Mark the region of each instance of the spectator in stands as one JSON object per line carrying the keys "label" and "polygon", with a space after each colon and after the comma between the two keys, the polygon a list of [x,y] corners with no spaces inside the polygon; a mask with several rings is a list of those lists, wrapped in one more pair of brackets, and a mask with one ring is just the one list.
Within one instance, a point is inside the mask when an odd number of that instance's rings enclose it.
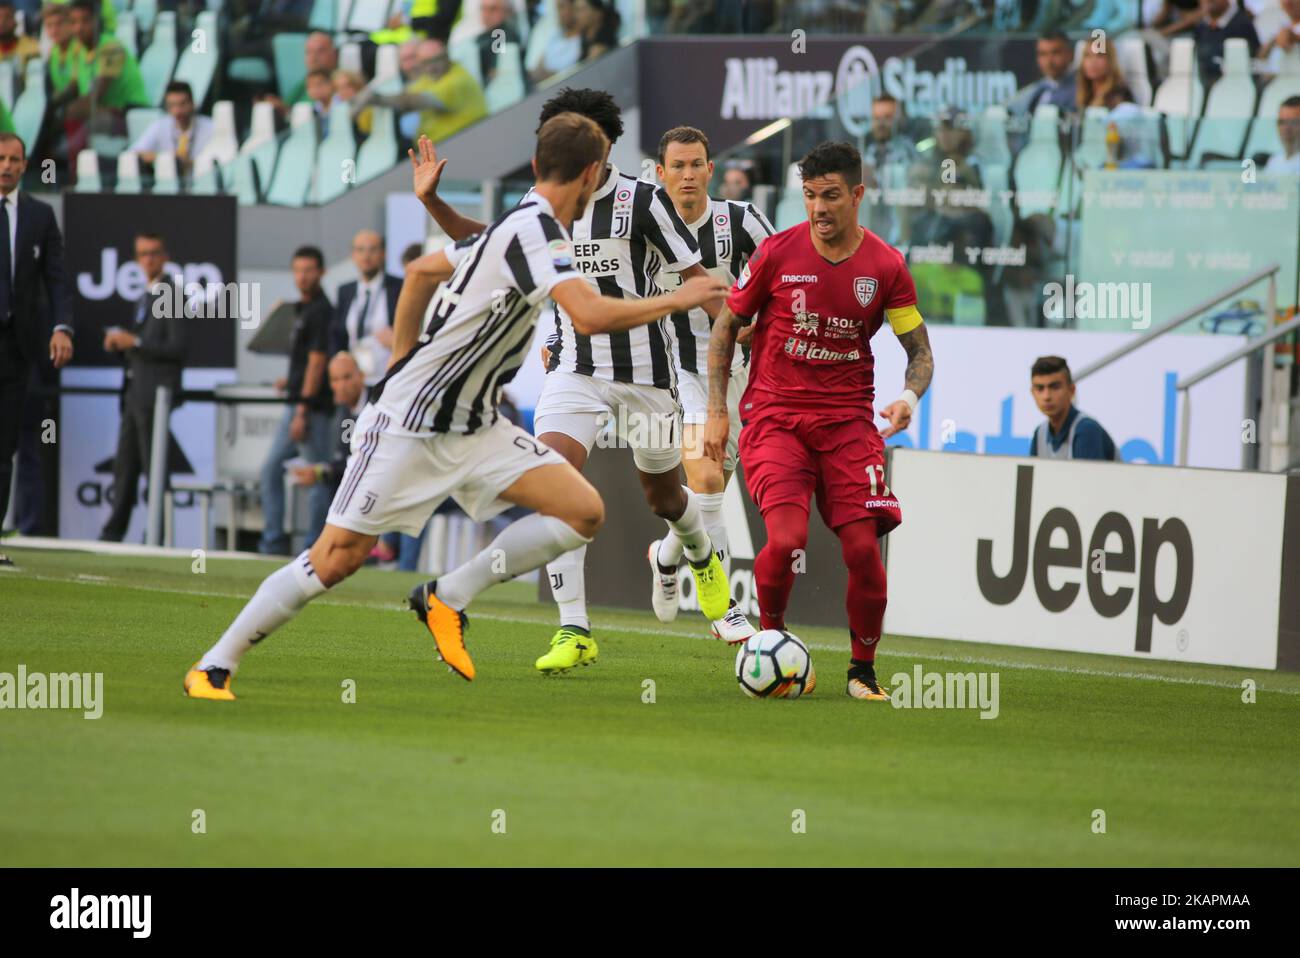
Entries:
{"label": "spectator in stands", "polygon": [[1063,115],[1073,113],[1076,107],[1075,77],[1071,69],[1073,58],[1073,49],[1068,37],[1058,29],[1041,34],[1036,43],[1036,56],[1041,78],[1021,92],[1008,103],[1008,112],[1025,114],[1031,116],[1040,105],[1056,105]]}
{"label": "spectator in stands", "polygon": [[1278,132],[1281,148],[1271,156],[1263,171],[1267,174],[1281,174],[1300,175],[1300,96],[1290,96],[1280,106],[1277,121]]}
{"label": "spectator in stands", "polygon": [[1099,44],[1088,42],[1085,47],[1077,77],[1077,109],[1080,113],[1091,107],[1101,107],[1110,110],[1124,103],[1133,103],[1133,97],[1127,86],[1118,60],[1113,42],[1106,41]]}
{"label": "spectator in stands", "polygon": [[1066,360],[1058,356],[1044,356],[1037,359],[1031,368],[1031,392],[1039,409],[1048,419],[1037,427],[1030,441],[1029,456],[1060,459],[1120,460],[1118,449],[1110,436],[1100,424],[1074,406],[1076,388]]}
{"label": "spectator in stands", "polygon": [[[913,185],[924,185],[927,205],[912,216],[905,216],[905,238],[913,244],[988,245],[991,239],[991,222],[986,211],[966,201],[967,189],[983,187],[977,158],[973,154],[973,137],[968,118],[951,106],[940,111],[933,146],[921,153],[909,176]],[[907,213],[912,214],[915,210],[908,206]]]}
{"label": "spectator in stands", "polygon": [[[919,159],[916,147],[903,132],[904,120],[902,104],[890,94],[882,94],[874,99],[871,106],[871,122],[870,133],[863,152],[864,182],[869,190],[895,189],[906,186],[909,173],[916,165]],[[897,241],[900,226],[897,209],[881,196],[873,200],[874,193],[864,197],[865,225],[888,242]]]}
{"label": "spectator in stands", "polygon": [[386,248],[384,237],[375,230],[363,229],[355,234],[352,242],[351,257],[359,278],[340,285],[331,330],[331,351],[349,350],[361,367],[367,383],[372,385],[382,379],[387,368],[393,341],[393,320],[403,280],[384,271]]}
{"label": "spectator in stands", "polygon": [[128,328],[112,327],[106,331],[103,344],[105,352],[122,354],[125,366],[120,426],[114,461],[113,508],[100,534],[100,541],[120,542],[127,530],[136,501],[140,475],[149,473],[157,387],[166,386],[176,396],[181,387],[182,371],[188,348],[188,321],[173,308],[179,298],[173,280],[163,275],[168,256],[162,236],[142,231],[134,239],[135,260],[143,275],[145,291],[132,307]]}
{"label": "spectator in stands", "polygon": [[[113,0],[101,0],[98,4],[100,21],[104,34],[115,35],[117,24],[117,10]],[[71,6],[70,0],[50,0],[50,4],[67,7]],[[164,3],[159,7],[162,9],[174,9],[176,3],[172,0],[170,4]]]}
{"label": "spectator in stands", "polygon": [[308,102],[310,98],[307,86],[307,79],[313,72],[324,71],[328,75],[338,68],[338,52],[330,35],[322,31],[314,31],[308,35],[304,48],[305,75],[303,79],[289,93],[286,101],[273,94],[266,94],[262,98],[272,103],[278,115],[283,118],[287,117],[292,106],[300,102]]}
{"label": "spectator in stands", "polygon": [[1201,0],[1202,17],[1197,23],[1194,29],[1198,65],[1202,82],[1207,87],[1221,76],[1224,45],[1227,39],[1236,38],[1246,39],[1251,56],[1255,56],[1259,47],[1259,40],[1249,13],[1240,7],[1236,0]]}
{"label": "spectator in stands", "polygon": [[523,74],[523,46],[514,19],[514,11],[509,0],[480,0],[480,18],[484,29],[476,38],[480,61],[480,74],[485,87],[495,78],[498,68],[498,60],[506,43],[515,44],[519,71]]}
{"label": "spectator in stands", "polygon": [[20,76],[29,58],[40,55],[40,45],[37,39],[31,36],[18,36],[16,31],[17,25],[17,16],[12,0],[0,0],[0,62],[12,61]]}
{"label": "spectator in stands", "polygon": [[1197,23],[1201,19],[1200,0],[1146,0],[1143,5],[1145,28],[1137,32],[1146,45],[1155,68],[1155,75],[1162,76],[1168,73],[1171,40],[1180,37],[1191,37]]}
{"label": "spectator in stands", "polygon": [[98,5],[92,0],[74,0],[70,5],[70,26],[85,52],[75,60],[75,81],[57,98],[60,104],[65,104],[64,124],[68,142],[68,162],[75,166],[75,156],[86,144],[91,133],[123,134],[126,130],[125,113],[131,107],[149,105],[137,59],[112,35],[101,29]]}
{"label": "spectator in stands", "polygon": [[[291,265],[295,285],[300,296],[291,338],[288,375],[276,381],[275,388],[284,392],[289,401],[261,473],[261,492],[264,526],[259,550],[265,554],[288,554],[289,539],[285,532],[284,464],[298,455],[313,463],[326,461],[330,455],[330,425],[333,406],[325,378],[332,306],[320,287],[325,265],[323,255],[317,247],[305,246],[295,251]],[[308,544],[314,541],[326,519],[330,498],[328,488],[313,487],[310,497],[311,527],[308,536]]]}
{"label": "spectator in stands", "polygon": [[753,166],[746,161],[728,161],[724,167],[720,194],[723,199],[738,202],[748,202],[752,199],[753,189]]}
{"label": "spectator in stands", "polygon": [[575,13],[581,40],[580,61],[589,62],[599,58],[618,46],[620,18],[612,0],[575,0]]}
{"label": "spectator in stands", "polygon": [[[1285,18],[1285,22],[1279,22],[1267,36],[1261,36],[1262,43],[1259,52],[1259,57],[1268,62],[1267,72],[1272,73],[1280,72],[1281,62],[1285,56],[1295,61],[1300,61],[1300,0],[1281,0],[1281,10]],[[1261,21],[1256,21],[1257,28],[1261,28]]]}
{"label": "spectator in stands", "polygon": [[182,175],[189,175],[194,159],[203,149],[211,138],[214,128],[213,121],[208,117],[197,114],[190,85],[183,81],[173,81],[167,86],[164,98],[164,109],[168,115],[156,119],[130,148],[143,162],[152,164],[160,151],[174,153]]}
{"label": "spectator in stands", "polygon": [[557,28],[547,45],[541,61],[537,67],[528,74],[532,83],[538,83],[555,74],[571,68],[582,59],[582,37],[579,29],[576,10],[576,0],[556,0],[555,5]]}
{"label": "spectator in stands", "polygon": [[369,390],[355,358],[347,350],[334,353],[328,364],[328,381],[335,410],[330,430],[332,446],[330,459],[295,467],[291,472],[295,483],[301,486],[320,486],[327,489],[332,498],[342,480],[349,454],[353,428],[368,398]]}
{"label": "spectator in stands", "polygon": [[399,95],[383,95],[372,92],[362,97],[360,106],[371,104],[391,107],[400,112],[419,111],[421,115],[418,133],[427,136],[436,144],[487,115],[487,107],[482,89],[465,68],[449,59],[444,42],[430,39],[421,42],[419,48],[419,64],[416,75]]}
{"label": "spectator in stands", "polygon": [[1089,108],[1103,108],[1109,111],[1108,123],[1115,126],[1119,139],[1115,155],[1107,158],[1107,162],[1123,168],[1150,168],[1154,166],[1154,158],[1151,154],[1158,144],[1149,143],[1142,114],[1126,84],[1113,41],[1096,44],[1089,41],[1085,47],[1078,74],[1078,108],[1081,113]]}
{"label": "spectator in stands", "polygon": [[312,106],[313,114],[316,118],[319,132],[322,138],[328,135],[329,127],[329,113],[334,97],[334,87],[331,72],[324,70],[312,70],[305,79],[305,86],[307,93],[307,100]]}
{"label": "spectator in stands", "polygon": [[[333,102],[352,103],[365,87],[366,83],[362,75],[351,70],[338,69],[332,76],[334,93]],[[372,128],[373,118],[371,109],[367,107],[354,113],[353,122],[356,133],[362,137],[368,136]]]}
{"label": "spectator in stands", "polygon": [[47,64],[51,91],[56,97],[75,82],[76,64],[83,52],[80,44],[72,30],[66,5],[51,2],[45,8],[42,15],[42,21],[50,42]]}

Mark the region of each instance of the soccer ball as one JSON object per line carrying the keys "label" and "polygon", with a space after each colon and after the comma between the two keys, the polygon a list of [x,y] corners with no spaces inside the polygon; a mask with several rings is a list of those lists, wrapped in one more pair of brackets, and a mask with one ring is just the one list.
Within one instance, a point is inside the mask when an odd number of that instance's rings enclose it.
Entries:
{"label": "soccer ball", "polygon": [[735,663],[737,681],[742,691],[752,698],[797,698],[806,692],[811,692],[815,684],[815,676],[808,647],[798,638],[786,630],[763,630],[750,637],[739,649]]}

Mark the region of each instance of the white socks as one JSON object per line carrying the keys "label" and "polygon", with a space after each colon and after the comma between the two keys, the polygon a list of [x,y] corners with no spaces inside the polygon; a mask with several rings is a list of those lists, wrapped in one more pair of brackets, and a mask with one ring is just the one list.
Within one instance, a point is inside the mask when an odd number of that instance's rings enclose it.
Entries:
{"label": "white socks", "polygon": [[561,625],[573,625],[589,630],[590,626],[585,597],[585,566],[586,544],[557,557],[547,564],[547,569],[552,595],[559,608]]}
{"label": "white socks", "polygon": [[[457,610],[464,610],[476,596],[490,586],[510,579],[539,567],[565,553],[572,554],[579,549],[585,557],[586,540],[564,521],[551,516],[532,514],[512,523],[495,538],[490,545],[471,560],[437,580],[437,594],[440,600]],[[566,618],[563,624],[586,624],[584,602],[581,611],[585,622],[576,623]],[[577,579],[582,592],[580,570]]]}
{"label": "white socks", "polygon": [[[712,544],[713,551],[719,554],[729,573],[730,567],[727,533],[722,511],[722,506],[725,493],[694,493],[697,502],[704,527]],[[676,568],[681,562],[683,555],[683,547],[680,539],[670,525],[669,530],[661,541],[657,561],[666,568]]]}
{"label": "white socks", "polygon": [[308,558],[308,552],[304,551],[295,559],[266,578],[244,608],[215,645],[201,659],[198,668],[219,667],[235,673],[245,652],[293,617],[310,601],[327,590],[320,581]]}
{"label": "white socks", "polygon": [[716,545],[711,545],[711,531],[706,526],[706,507],[712,506],[716,513],[716,524],[721,524],[721,506],[722,494],[698,494],[683,486],[687,499],[686,509],[677,520],[666,520],[670,531],[661,544],[658,562],[666,566],[675,567],[684,552],[686,558],[693,563],[706,562]]}

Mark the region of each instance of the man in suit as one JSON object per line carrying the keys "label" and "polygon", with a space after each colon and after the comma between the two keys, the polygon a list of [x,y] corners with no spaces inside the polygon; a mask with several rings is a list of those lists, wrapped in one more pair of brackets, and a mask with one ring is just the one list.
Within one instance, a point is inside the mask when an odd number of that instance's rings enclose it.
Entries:
{"label": "man in suit", "polygon": [[25,144],[13,133],[0,133],[0,524],[7,513],[11,486],[13,457],[19,441],[22,408],[31,368],[47,359],[56,370],[67,364],[73,355],[71,301],[65,281],[62,238],[52,207],[18,190],[26,165]]}
{"label": "man in suit", "polygon": [[1024,114],[1031,117],[1038,106],[1055,105],[1063,116],[1077,111],[1076,75],[1072,69],[1074,51],[1068,36],[1059,30],[1048,30],[1040,35],[1036,42],[1036,60],[1041,75],[1039,80],[1024,89],[1007,104],[1008,112]]}
{"label": "man in suit", "polygon": [[[120,542],[127,530],[137,498],[138,478],[149,471],[157,387],[168,386],[175,397],[181,389],[181,376],[188,345],[188,329],[174,280],[163,275],[168,255],[161,235],[143,232],[134,237],[134,254],[145,278],[145,290],[135,304],[127,328],[113,327],[105,332],[104,351],[121,353],[126,364],[120,428],[114,464],[113,509],[101,532],[100,541]],[[150,490],[150,494],[161,494],[161,490]]]}
{"label": "man in suit", "polygon": [[352,260],[358,272],[358,279],[340,285],[331,331],[330,354],[346,349],[352,353],[368,385],[374,385],[383,379],[391,352],[393,337],[392,325],[403,279],[384,273],[385,239],[375,230],[363,229],[355,235],[352,244]]}

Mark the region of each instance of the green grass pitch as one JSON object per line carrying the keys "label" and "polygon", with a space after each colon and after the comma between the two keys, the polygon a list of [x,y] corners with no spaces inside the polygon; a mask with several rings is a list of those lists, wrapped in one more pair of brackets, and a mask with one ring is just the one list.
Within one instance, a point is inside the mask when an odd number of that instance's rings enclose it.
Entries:
{"label": "green grass pitch", "polygon": [[[595,609],[600,658],[596,666],[546,680],[531,667],[553,628],[553,613],[526,584],[503,585],[475,603],[468,640],[480,677],[466,684],[435,661],[427,635],[401,604],[416,575],[367,570],[324,597],[249,654],[234,685],[237,703],[190,702],[179,692],[183,673],[222,631],[273,564],[254,560],[212,560],[200,576],[185,558],[140,558],[14,548],[17,570],[0,573],[0,672],[104,672],[104,714],[95,722],[69,711],[0,711],[0,864],[9,865],[1228,865],[1300,865],[1300,676],[894,637],[882,641],[878,671],[997,671],[1002,713],[990,722],[973,711],[901,710],[844,696],[845,633],[792,626],[812,647],[820,681],[815,695],[796,701],[749,701],[735,686],[732,651],[705,637],[704,620],[685,614],[669,627],[645,613]],[[1249,677],[1259,686],[1255,704],[1243,704],[1241,682]],[[343,702],[343,682],[355,681],[356,704]],[[194,810],[204,811],[206,833],[192,831]],[[1105,811],[1105,834],[1093,832],[1095,809]],[[654,680],[655,703],[642,702],[645,679]]]}

